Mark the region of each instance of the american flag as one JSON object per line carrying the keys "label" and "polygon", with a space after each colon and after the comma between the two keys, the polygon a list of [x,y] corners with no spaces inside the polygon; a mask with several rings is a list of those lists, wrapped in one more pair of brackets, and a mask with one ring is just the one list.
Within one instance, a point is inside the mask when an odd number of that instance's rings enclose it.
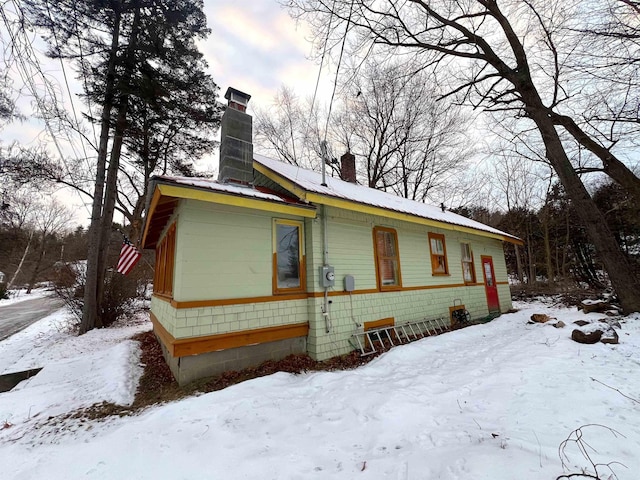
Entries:
{"label": "american flag", "polygon": [[130,272],[137,263],[141,257],[141,252],[137,250],[131,242],[126,238],[124,238],[117,267],[117,272],[126,275]]}

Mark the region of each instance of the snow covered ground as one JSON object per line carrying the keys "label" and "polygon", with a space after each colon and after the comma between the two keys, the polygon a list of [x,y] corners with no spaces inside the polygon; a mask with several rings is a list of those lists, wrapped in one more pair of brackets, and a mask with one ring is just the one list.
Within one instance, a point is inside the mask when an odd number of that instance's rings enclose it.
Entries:
{"label": "snow covered ground", "polygon": [[41,298],[52,294],[51,290],[44,288],[38,288],[32,290],[31,294],[26,294],[26,289],[15,289],[9,291],[10,295],[8,299],[0,299],[0,306],[4,306],[22,302],[23,301],[29,300],[37,298]]}
{"label": "snow covered ground", "polygon": [[[571,322],[578,319],[598,320],[601,316],[536,303],[516,305],[522,310],[479,325],[397,347],[358,370],[339,372],[318,372],[300,375],[281,373],[249,381],[219,391],[148,409],[137,416],[96,421],[68,420],[44,423],[47,417],[101,399],[127,404],[139,372],[136,346],[123,335],[103,330],[78,339],[44,326],[51,318],[31,327],[37,334],[23,332],[0,344],[0,370],[12,369],[7,348],[23,356],[12,366],[48,365],[37,377],[0,397],[0,458],[3,479],[346,479],[541,480],[593,468],[574,442],[567,445],[564,471],[558,453],[559,444],[581,425],[583,438],[595,450],[587,449],[593,463],[609,463],[619,479],[637,480],[640,473],[640,314],[622,320],[619,345],[581,345],[570,340]],[[568,326],[558,330],[547,324],[527,324],[532,313],[543,313],[564,321]],[[25,348],[34,338],[43,343],[32,349]],[[38,406],[38,416],[26,411],[31,404]],[[599,466],[602,479],[612,472]],[[149,328],[146,323],[128,329]],[[49,369],[46,379],[36,379]],[[13,425],[2,429],[3,420]]]}

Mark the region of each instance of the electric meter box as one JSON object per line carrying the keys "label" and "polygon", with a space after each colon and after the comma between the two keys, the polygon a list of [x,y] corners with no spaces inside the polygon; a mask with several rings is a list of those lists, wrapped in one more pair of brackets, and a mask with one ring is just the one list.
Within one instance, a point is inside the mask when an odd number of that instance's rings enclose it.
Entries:
{"label": "electric meter box", "polygon": [[335,274],[333,266],[322,266],[319,268],[320,274],[320,283],[323,288],[333,287],[335,284]]}

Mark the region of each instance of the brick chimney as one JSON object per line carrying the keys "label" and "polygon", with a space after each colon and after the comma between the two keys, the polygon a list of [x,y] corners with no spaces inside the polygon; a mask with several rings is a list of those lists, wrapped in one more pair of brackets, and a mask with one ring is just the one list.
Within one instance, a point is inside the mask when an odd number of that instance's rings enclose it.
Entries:
{"label": "brick chimney", "polygon": [[221,136],[219,170],[218,180],[222,182],[235,182],[249,184],[253,182],[253,156],[252,133],[252,117],[246,113],[247,103],[252,96],[230,87],[225,94],[228,104],[221,120]]}
{"label": "brick chimney", "polygon": [[340,157],[341,164],[341,168],[340,175],[342,180],[352,183],[356,183],[356,177],[355,156],[348,151]]}

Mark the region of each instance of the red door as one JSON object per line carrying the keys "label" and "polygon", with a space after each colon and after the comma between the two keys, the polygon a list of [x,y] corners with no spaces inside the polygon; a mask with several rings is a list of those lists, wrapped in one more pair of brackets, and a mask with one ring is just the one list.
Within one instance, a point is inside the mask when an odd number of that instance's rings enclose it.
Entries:
{"label": "red door", "polygon": [[493,266],[492,257],[488,256],[482,256],[481,258],[484,281],[488,307],[489,312],[499,312],[500,308],[497,287],[495,279],[494,267]]}

